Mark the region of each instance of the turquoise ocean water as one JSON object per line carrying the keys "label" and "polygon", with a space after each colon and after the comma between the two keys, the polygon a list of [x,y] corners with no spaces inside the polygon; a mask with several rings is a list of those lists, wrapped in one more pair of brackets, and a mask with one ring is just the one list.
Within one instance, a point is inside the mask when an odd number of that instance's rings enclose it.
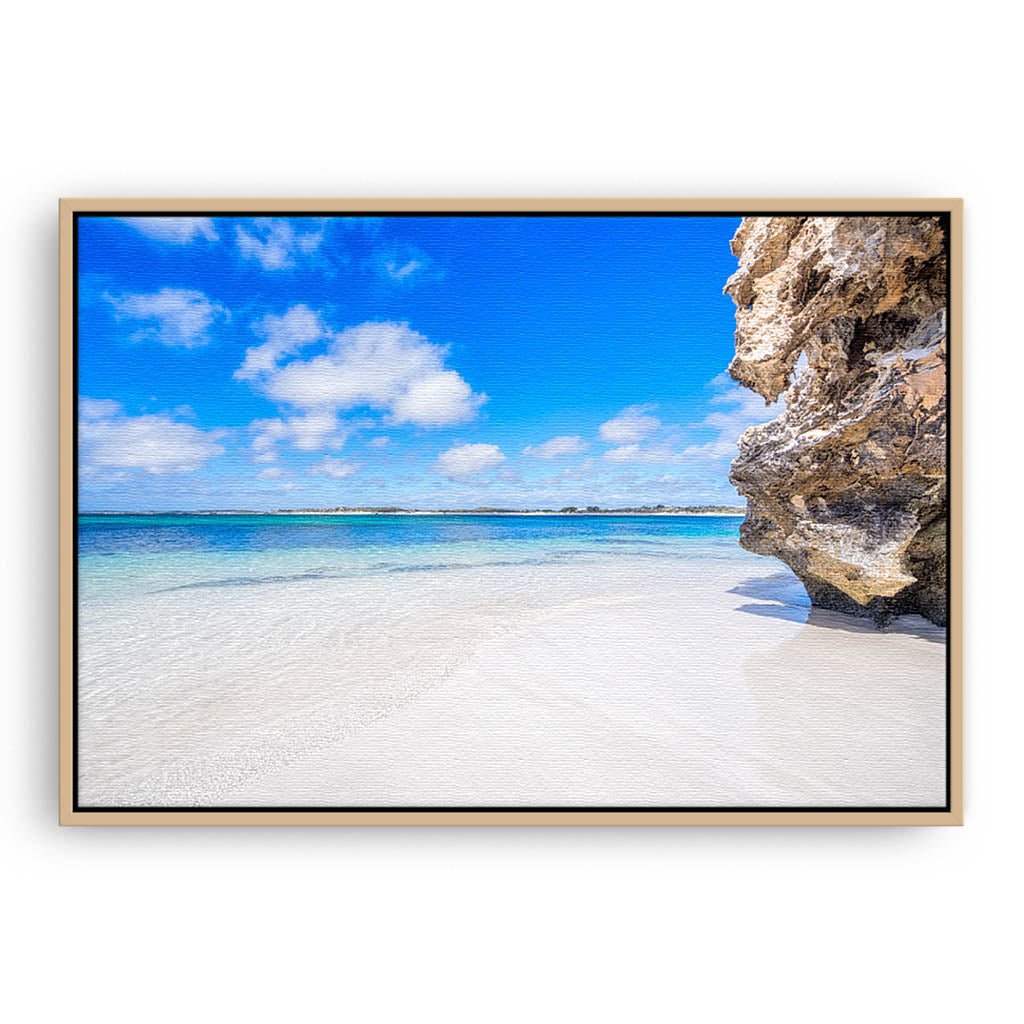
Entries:
{"label": "turquoise ocean water", "polygon": [[738,547],[739,516],[408,515],[238,514],[83,514],[78,520],[79,592],[82,601],[123,600],[179,588],[258,586],[262,583],[407,572],[440,571],[478,566],[581,563],[626,557],[713,560],[757,559]]}

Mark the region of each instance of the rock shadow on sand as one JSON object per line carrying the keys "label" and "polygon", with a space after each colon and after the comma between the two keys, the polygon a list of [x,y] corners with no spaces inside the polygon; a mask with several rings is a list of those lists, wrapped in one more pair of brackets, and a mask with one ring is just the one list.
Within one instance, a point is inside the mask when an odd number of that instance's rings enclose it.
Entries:
{"label": "rock shadow on sand", "polygon": [[808,626],[862,634],[895,634],[911,636],[941,644],[946,642],[945,630],[916,615],[901,616],[880,628],[871,619],[832,610],[813,607],[801,583],[794,574],[778,573],[763,577],[751,577],[730,589],[729,593],[743,597],[754,598],[757,603],[740,604],[736,610],[750,614],[804,624]]}

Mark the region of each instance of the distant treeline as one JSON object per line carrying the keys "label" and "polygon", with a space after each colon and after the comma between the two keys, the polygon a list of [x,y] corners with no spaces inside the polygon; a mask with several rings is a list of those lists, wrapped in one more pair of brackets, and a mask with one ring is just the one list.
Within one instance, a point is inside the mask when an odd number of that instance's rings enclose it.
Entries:
{"label": "distant treeline", "polygon": [[545,514],[659,514],[745,514],[745,507],[720,505],[673,506],[660,504],[655,506],[636,506],[617,508],[605,508],[597,506],[568,506],[557,509],[552,508],[536,509],[519,509],[483,506],[468,508],[430,509],[410,509],[394,506],[340,506],[325,508],[279,509],[275,512],[324,513],[384,513],[407,514],[416,513],[507,514],[540,513]]}

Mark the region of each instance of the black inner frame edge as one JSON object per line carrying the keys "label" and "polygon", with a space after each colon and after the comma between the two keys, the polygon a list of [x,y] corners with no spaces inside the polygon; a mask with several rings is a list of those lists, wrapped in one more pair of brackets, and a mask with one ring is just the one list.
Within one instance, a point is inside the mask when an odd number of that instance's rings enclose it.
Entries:
{"label": "black inner frame edge", "polygon": [[[951,673],[950,628],[952,593],[950,572],[946,580],[947,622],[945,629],[946,693],[945,720],[946,762],[945,781],[946,801],[942,807],[858,806],[682,806],[678,807],[476,806],[396,806],[352,807],[228,806],[85,807],[79,804],[78,566],[78,348],[79,218],[198,216],[215,217],[265,217],[278,216],[318,218],[347,216],[362,217],[597,217],[750,217],[759,216],[938,217],[943,222],[946,275],[947,348],[951,350],[953,343],[950,319],[952,297],[951,214],[947,211],[668,211],[357,211],[231,211],[219,214],[208,211],[114,211],[73,212],[73,284],[72,288],[73,350],[73,408],[72,441],[73,448],[72,615],[73,626],[72,649],[73,664],[72,753],[73,761],[72,810],[77,813],[213,813],[222,812],[311,813],[482,812],[592,813],[599,812],[671,813],[687,812],[708,813],[837,813],[926,813],[951,811]],[[953,419],[949,360],[946,369],[947,423]],[[952,531],[949,496],[947,492],[947,561],[951,550]],[[947,482],[951,479],[952,465],[951,444],[947,430],[946,455]]]}

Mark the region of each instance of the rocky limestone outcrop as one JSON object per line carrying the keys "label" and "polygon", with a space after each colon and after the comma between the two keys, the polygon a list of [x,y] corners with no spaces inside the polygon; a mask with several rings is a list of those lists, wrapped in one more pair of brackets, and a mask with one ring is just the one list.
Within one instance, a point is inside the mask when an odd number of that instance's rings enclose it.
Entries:
{"label": "rocky limestone outcrop", "polygon": [[918,613],[939,624],[946,622],[947,436],[946,338],[947,262],[943,222],[937,217],[746,217],[731,242],[740,266],[725,288],[737,305],[736,353],[728,373],[770,402],[782,396],[787,410],[773,421],[744,432],[729,478],[748,502],[740,542],[747,550],[781,559],[795,571],[815,605],[870,616],[882,623],[899,614]]}

